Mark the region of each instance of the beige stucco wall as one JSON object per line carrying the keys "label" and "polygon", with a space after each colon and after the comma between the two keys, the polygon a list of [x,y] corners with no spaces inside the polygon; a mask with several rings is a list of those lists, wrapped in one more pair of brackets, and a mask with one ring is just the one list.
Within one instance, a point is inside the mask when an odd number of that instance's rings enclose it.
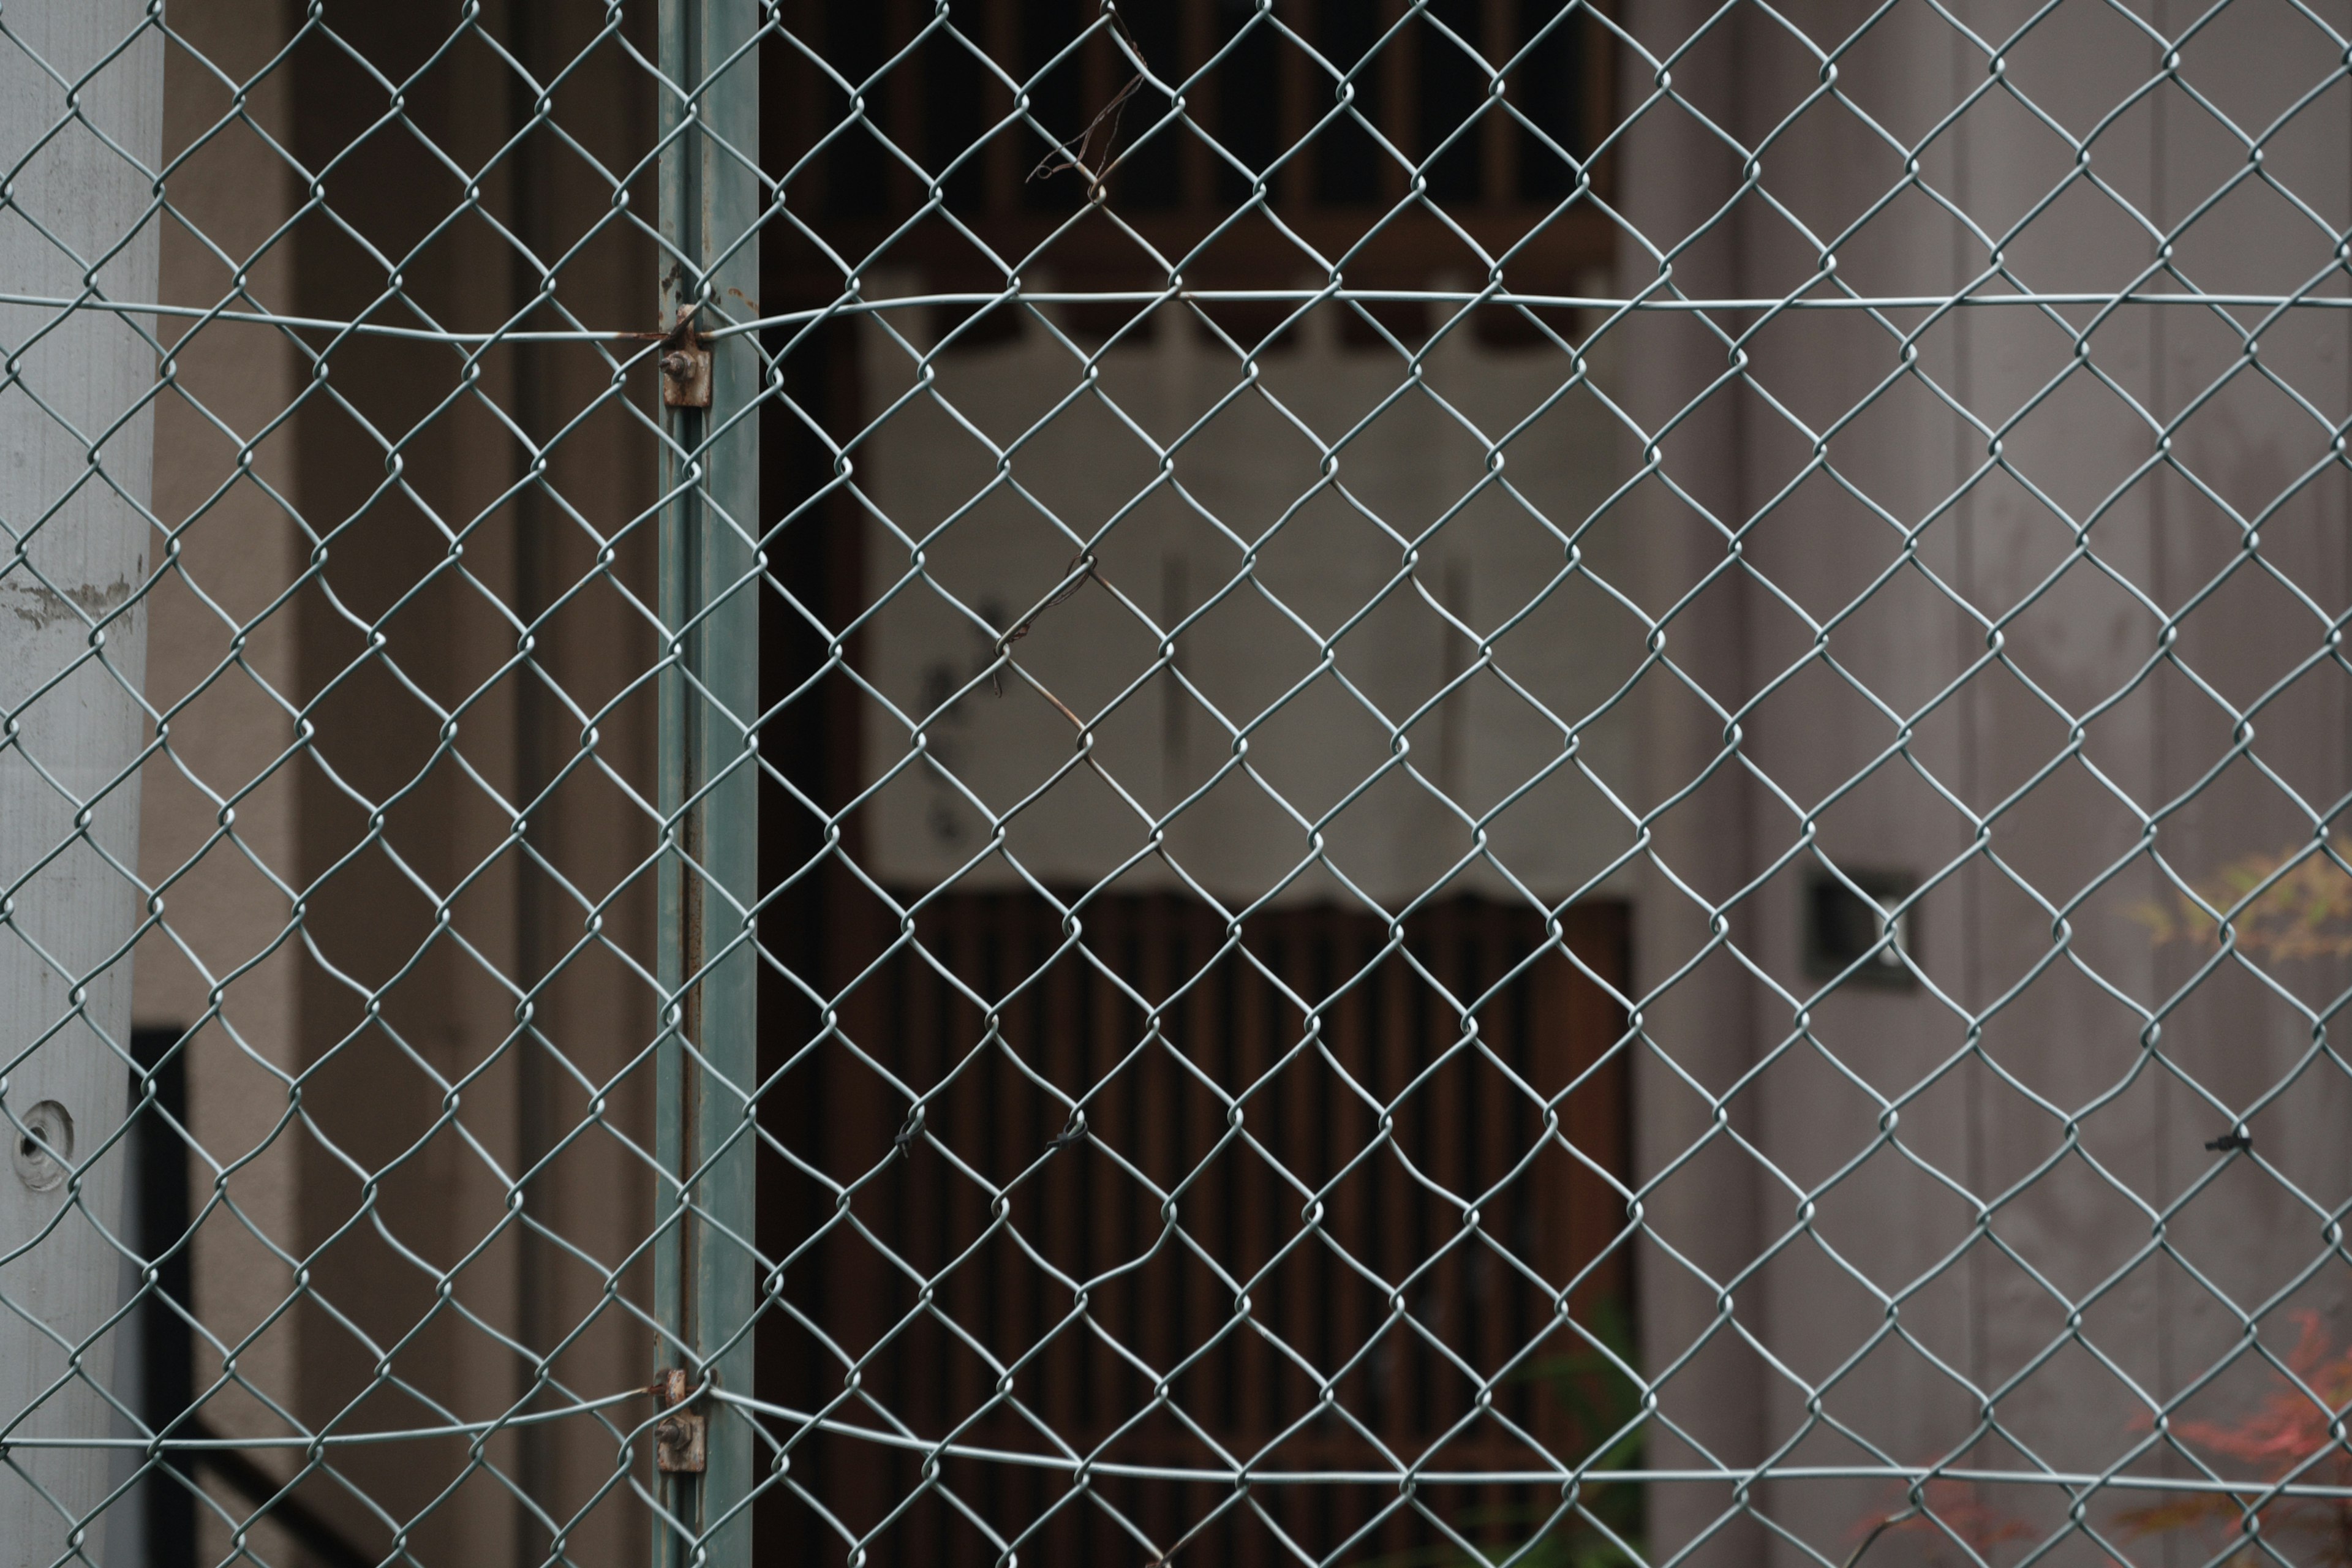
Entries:
{"label": "beige stucco wall", "polygon": [[[880,604],[864,645],[870,678],[892,709],[869,712],[862,736],[869,778],[901,770],[877,796],[867,828],[876,874],[904,887],[1088,883],[1123,868],[1122,889],[1194,887],[1237,903],[1369,897],[1394,906],[1457,872],[1453,890],[1504,893],[1514,879],[1550,900],[1601,884],[1633,837],[1586,774],[1622,778],[1632,765],[1633,726],[1609,701],[1638,659],[1639,633],[1595,580],[1623,576],[1627,542],[1620,530],[1579,533],[1623,462],[1621,430],[1589,386],[1560,393],[1569,367],[1559,351],[1488,348],[1466,316],[1425,355],[1415,387],[1398,348],[1343,342],[1339,310],[1317,308],[1246,374],[1242,352],[1206,334],[1190,307],[1169,305],[1087,367],[1100,341],[1062,341],[1034,318],[1014,340],[923,357],[935,327],[921,308],[891,310],[860,335],[866,415],[890,416],[851,458],[873,511],[866,541],[867,594]],[[986,679],[995,640],[1046,597],[1091,541],[1097,578],[1042,615],[1011,649],[1016,670]],[[1078,731],[1053,699],[1089,723],[1089,767],[1074,765]],[[1591,380],[1613,378],[1613,344],[1592,356]],[[916,293],[915,279],[883,278],[874,294]],[[1001,852],[992,852],[990,816],[1006,818]],[[1152,670],[1169,632],[1173,669]]]}

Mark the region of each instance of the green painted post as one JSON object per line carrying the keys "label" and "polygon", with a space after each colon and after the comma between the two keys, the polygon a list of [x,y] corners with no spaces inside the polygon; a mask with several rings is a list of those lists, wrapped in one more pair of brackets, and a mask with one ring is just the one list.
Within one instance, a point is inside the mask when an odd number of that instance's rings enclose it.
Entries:
{"label": "green painted post", "polygon": [[[708,407],[693,406],[692,341],[665,350],[660,598],[671,644],[660,687],[660,801],[672,835],[660,884],[661,982],[670,999],[658,1060],[658,1153],[665,1173],[656,1269],[663,1371],[683,1370],[688,1386],[752,1392],[751,1322],[757,1290],[751,1093],[756,1082],[756,964],[749,917],[757,895],[758,408],[761,370],[755,339],[744,335],[709,342]],[[668,326],[688,309],[702,331],[747,317],[758,291],[759,0],[660,0],[661,133],[662,321]],[[706,1424],[700,1472],[656,1469],[655,1568],[747,1568],[751,1559],[750,1500],[756,1463],[752,1426],[740,1409],[703,1397],[689,1407]]]}

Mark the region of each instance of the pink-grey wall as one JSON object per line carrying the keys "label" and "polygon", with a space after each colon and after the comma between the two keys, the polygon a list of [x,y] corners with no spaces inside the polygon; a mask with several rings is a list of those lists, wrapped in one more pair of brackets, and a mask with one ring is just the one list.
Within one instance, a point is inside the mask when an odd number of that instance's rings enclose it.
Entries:
{"label": "pink-grey wall", "polygon": [[[2145,1438],[2149,1399],[2176,1399],[2242,1336],[2238,1310],[2266,1309],[2262,1342],[2284,1352],[2307,1307],[2345,1337],[2344,1260],[2325,1228],[2347,1193],[2345,1074],[2321,1045],[2344,965],[2262,953],[2197,977],[2212,944],[2156,942],[2135,909],[2162,891],[2150,853],[2200,884],[2240,857],[2306,845],[2347,785],[2346,680],[2329,637],[2347,602],[2345,484],[2330,444],[2351,395],[2342,313],[2306,308],[2263,325],[2255,372],[2238,331],[2259,310],[2078,304],[1708,315],[1746,353],[1682,317],[1629,323],[1627,396],[1654,423],[1705,398],[1661,449],[1647,509],[1658,602],[1739,557],[1670,627],[1665,650],[1713,700],[1659,702],[1649,798],[1663,799],[1719,756],[1724,712],[1740,711],[1740,753],[1659,825],[1660,857],[1699,897],[1654,878],[1640,905],[1640,984],[1655,987],[1706,945],[1701,900],[1724,908],[1719,944],[1647,1012],[1641,1134],[1660,1240],[1641,1268],[1650,1368],[1711,1330],[1711,1347],[1660,1403],[1728,1465],[1924,1464],[2100,1471]],[[2343,293],[2326,280],[2352,207],[2352,97],[2337,80],[2265,144],[2261,181],[2215,110],[2257,135],[2334,71],[2337,45],[2293,10],[2232,5],[2181,47],[2176,82],[2149,32],[2187,28],[2189,7],[2059,8],[2030,27],[2023,5],[1888,13],[1853,5],[1715,10],[1663,0],[1630,9],[1628,27],[1672,67],[1676,101],[1651,103],[1629,141],[1621,287],[1650,288],[1674,246],[1672,286],[1687,297],[1784,298],[1837,257],[1811,296],[2122,290]],[[1800,962],[1801,888],[1816,858],[1929,879],[1916,915],[1917,989],[1821,988]],[[1759,1488],[1719,1560],[1840,1561],[1902,1495],[1885,1481],[1797,1482]],[[1722,1487],[1661,1488],[1653,1503],[1661,1548],[1705,1531],[1733,1499]],[[1981,1516],[2053,1531],[2065,1500],[2047,1489],[1986,1488]],[[2182,1408],[2227,1420],[2266,1386],[2250,1358]],[[2241,181],[2174,244],[2182,281],[2151,273],[2162,238],[2233,176]],[[2255,1164],[2203,1149],[2255,1103]],[[1916,185],[1904,190],[1905,156],[1975,92],[1918,155]],[[1655,91],[1647,68],[1628,68],[1623,104]],[[2000,50],[2000,80],[1957,20]],[[1873,1548],[1916,1555],[1934,1544],[1922,1533]],[[1759,159],[1747,189],[1728,136]]]}

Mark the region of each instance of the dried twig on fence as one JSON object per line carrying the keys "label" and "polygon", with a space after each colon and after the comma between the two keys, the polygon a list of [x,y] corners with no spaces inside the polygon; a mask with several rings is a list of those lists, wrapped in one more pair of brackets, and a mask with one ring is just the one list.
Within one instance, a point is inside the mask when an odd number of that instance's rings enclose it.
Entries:
{"label": "dried twig on fence", "polygon": [[[1098,186],[1101,176],[1097,165],[1106,172],[1116,142],[1123,108],[1129,99],[1148,83],[1146,76],[1139,70],[1107,101],[1084,129],[1074,150],[1058,145],[1032,169],[1024,183],[1034,182],[1073,169],[1085,175],[1091,189]],[[1110,22],[1136,60],[1143,61],[1142,50],[1115,12]],[[1098,160],[1092,156],[1097,134],[1103,138]],[[1068,153],[1056,159],[1055,153]]]}
{"label": "dried twig on fence", "polygon": [[[1065,565],[1066,582],[998,640],[996,649],[1001,660],[1009,655],[1012,645],[1024,637],[1042,616],[1067,599],[1095,575],[1096,561],[1090,553],[1083,552]],[[1003,695],[1001,661],[991,676],[992,688],[997,697]],[[1048,691],[1047,697],[1083,730],[1083,724]]]}

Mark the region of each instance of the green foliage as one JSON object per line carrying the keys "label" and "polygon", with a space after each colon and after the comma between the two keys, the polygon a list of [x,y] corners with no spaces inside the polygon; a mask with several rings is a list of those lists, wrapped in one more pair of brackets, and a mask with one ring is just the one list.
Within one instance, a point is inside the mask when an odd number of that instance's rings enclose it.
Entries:
{"label": "green foliage", "polygon": [[2352,874],[2346,870],[2352,845],[2333,837],[2322,844],[2293,847],[2275,854],[2252,854],[2226,865],[2194,885],[2195,896],[2176,890],[2167,898],[2136,904],[2129,912],[2159,946],[2178,942],[2218,942],[2221,931],[2211,910],[2229,920],[2239,951],[2284,960],[2352,956]]}

